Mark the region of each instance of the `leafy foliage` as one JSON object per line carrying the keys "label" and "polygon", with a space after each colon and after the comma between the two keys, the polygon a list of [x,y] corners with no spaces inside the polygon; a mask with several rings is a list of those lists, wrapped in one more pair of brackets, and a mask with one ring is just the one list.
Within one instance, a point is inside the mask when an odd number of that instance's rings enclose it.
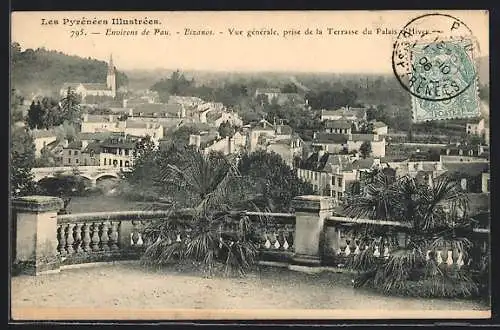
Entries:
{"label": "leafy foliage", "polygon": [[[224,215],[224,211],[236,210],[246,206],[252,198],[252,194],[245,188],[244,179],[239,174],[236,168],[222,154],[216,153],[205,155],[193,150],[176,153],[177,163],[170,162],[161,167],[154,181],[163,187],[162,191],[171,197],[173,214],[165,219],[152,224],[148,227],[145,236],[155,242],[148,247],[143,257],[145,263],[151,265],[160,265],[172,262],[181,262],[188,260],[201,263],[205,270],[212,274],[215,264],[223,264],[226,274],[236,272],[242,274],[253,265],[257,252],[256,246],[251,239],[251,223],[248,218],[243,217],[239,219],[238,230],[227,231],[231,219]],[[192,206],[193,213],[184,221],[180,221],[174,210]],[[180,242],[175,239],[175,235],[180,233],[184,236]],[[189,236],[183,235],[187,231]]]}
{"label": "leafy foliage", "polygon": [[313,194],[313,190],[312,185],[299,179],[294,170],[290,169],[284,162],[280,156],[274,153],[268,153],[262,150],[249,154],[242,155],[239,165],[239,170],[241,175],[248,178],[256,191],[261,192],[259,207],[276,211],[289,211],[291,207],[291,201],[295,196]]}
{"label": "leafy foliage", "polygon": [[372,151],[372,147],[371,142],[367,141],[364,141],[361,145],[359,149],[359,151],[361,155],[363,158],[367,158],[371,153]]}
{"label": "leafy foliage", "polygon": [[35,146],[32,136],[23,128],[17,127],[13,127],[11,133],[10,165],[10,187],[12,196],[22,196],[34,193],[36,188],[33,179],[33,175],[31,172],[35,162]]}
{"label": "leafy foliage", "polygon": [[[354,286],[370,285],[388,294],[416,295],[430,297],[438,296],[443,297],[470,296],[478,293],[479,283],[473,279],[471,266],[467,262],[472,247],[471,238],[471,224],[467,216],[468,204],[467,196],[453,179],[445,175],[436,178],[430,187],[414,178],[408,177],[396,178],[378,171],[366,186],[362,193],[349,195],[345,202],[344,211],[347,216],[358,218],[364,217],[401,222],[408,227],[399,227],[398,231],[404,230],[410,239],[405,246],[396,247],[387,258],[377,258],[373,257],[375,245],[381,246],[381,241],[390,242],[393,232],[381,226],[360,225],[350,230],[365,234],[360,239],[362,246],[367,245],[368,249],[363,250],[359,255],[349,256],[348,266],[359,272]],[[426,253],[439,249],[461,251],[466,264],[459,269],[455,264],[449,266],[444,263],[438,264],[436,252]],[[379,237],[375,241],[372,237]]]}

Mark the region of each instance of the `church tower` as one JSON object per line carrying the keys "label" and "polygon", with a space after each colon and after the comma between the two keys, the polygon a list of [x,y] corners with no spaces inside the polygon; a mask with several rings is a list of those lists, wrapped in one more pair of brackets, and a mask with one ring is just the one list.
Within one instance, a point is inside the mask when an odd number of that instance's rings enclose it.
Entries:
{"label": "church tower", "polygon": [[111,53],[108,66],[107,79],[107,86],[112,92],[112,96],[115,97],[116,97],[116,79],[115,68],[113,62],[112,55]]}

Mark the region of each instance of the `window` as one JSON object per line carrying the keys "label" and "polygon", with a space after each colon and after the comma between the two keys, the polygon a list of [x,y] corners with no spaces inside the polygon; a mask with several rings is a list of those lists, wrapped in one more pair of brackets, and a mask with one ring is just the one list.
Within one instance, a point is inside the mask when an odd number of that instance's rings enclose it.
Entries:
{"label": "window", "polygon": [[104,165],[107,165],[106,161],[107,161],[105,157],[104,159]]}
{"label": "window", "polygon": [[338,198],[339,200],[342,199],[342,192],[338,192]]}
{"label": "window", "polygon": [[75,159],[75,163],[79,164],[77,163],[79,163],[79,159]]}
{"label": "window", "polygon": [[71,163],[71,158],[68,158],[68,163]]}
{"label": "window", "polygon": [[68,155],[71,155],[71,150],[68,150]]}
{"label": "window", "polygon": [[125,151],[125,155],[128,156],[129,155],[129,151],[127,148]]}
{"label": "window", "polygon": [[118,161],[120,162],[120,167],[123,167],[123,161],[122,160]]}
{"label": "window", "polygon": [[335,177],[332,177],[331,181],[331,185],[334,186],[335,186]]}
{"label": "window", "polygon": [[318,174],[316,171],[314,174],[314,179],[317,180],[318,178]]}
{"label": "window", "polygon": [[338,186],[341,187],[342,187],[342,178],[338,178],[337,181]]}
{"label": "window", "polygon": [[78,151],[75,150],[74,153],[75,156],[78,155]]}

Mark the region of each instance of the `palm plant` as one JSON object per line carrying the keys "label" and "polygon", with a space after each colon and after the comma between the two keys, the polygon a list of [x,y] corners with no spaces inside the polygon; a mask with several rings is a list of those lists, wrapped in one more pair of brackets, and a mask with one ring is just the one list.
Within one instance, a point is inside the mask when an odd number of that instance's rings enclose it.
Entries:
{"label": "palm plant", "polygon": [[[468,264],[469,254],[472,244],[470,240],[470,222],[467,217],[468,203],[467,195],[454,180],[445,175],[436,178],[431,186],[425,184],[412,177],[406,176],[397,179],[380,172],[366,188],[363,194],[348,196],[344,208],[346,215],[355,218],[368,218],[400,222],[401,226],[397,227],[393,226],[389,229],[373,225],[360,225],[352,230],[359,239],[360,245],[368,247],[358,254],[349,256],[347,262],[348,267],[358,271],[358,275],[354,282],[356,287],[367,285],[380,289],[386,293],[428,296],[469,296],[477,293],[478,285],[471,278],[471,268]],[[444,249],[461,254],[465,264],[459,266],[455,261],[450,267],[436,251]],[[392,247],[391,254],[382,258],[374,255],[374,251],[383,245]],[[394,239],[396,232],[401,232],[408,238],[405,244],[400,244]]]}
{"label": "palm plant", "polygon": [[[253,265],[258,250],[253,236],[254,226],[248,217],[240,216],[236,221],[230,211],[247,206],[251,196],[244,187],[243,180],[234,166],[221,154],[204,155],[194,150],[185,150],[177,155],[178,160],[175,165],[170,163],[160,170],[156,182],[164,185],[166,193],[174,203],[171,214],[165,219],[152,224],[145,230],[145,236],[155,242],[146,249],[143,259],[146,264],[159,265],[188,260],[199,263],[207,272],[212,273],[216,265],[222,265],[226,275],[235,272],[242,274]],[[187,207],[191,208],[189,213],[183,212],[183,219],[178,211]]]}

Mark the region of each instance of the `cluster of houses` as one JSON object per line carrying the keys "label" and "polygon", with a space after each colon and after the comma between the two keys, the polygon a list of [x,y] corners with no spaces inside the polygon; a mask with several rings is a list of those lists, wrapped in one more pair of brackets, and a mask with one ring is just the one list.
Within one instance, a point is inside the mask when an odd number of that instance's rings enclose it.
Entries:
{"label": "cluster of houses", "polygon": [[[209,102],[194,96],[171,96],[166,103],[159,102],[158,94],[152,91],[144,91],[127,97],[119,103],[115,102],[109,107],[112,114],[103,115],[83,114],[78,140],[71,142],[59,139],[54,131],[33,131],[36,148],[36,156],[40,157],[42,150],[50,150],[56,157],[58,166],[102,166],[129,167],[133,164],[138,142],[147,136],[158,146],[167,129],[179,127],[186,124],[198,123],[208,127],[189,137],[189,143],[204,153],[215,151],[229,155],[260,150],[280,155],[286,164],[295,170],[300,178],[312,184],[317,194],[330,196],[339,203],[353,183],[362,181],[363,177],[375,169],[390,169],[396,176],[410,175],[431,185],[434,178],[446,172],[455,174],[461,181],[462,188],[472,193],[489,193],[490,186],[489,173],[489,125],[483,118],[466,123],[466,134],[484,137],[485,145],[452,144],[442,147],[439,160],[414,159],[409,155],[397,158],[386,156],[388,125],[379,121],[367,122],[367,108],[345,107],[333,110],[321,110],[322,129],[314,133],[312,141],[306,143],[290,126],[282,123],[271,123],[265,120],[246,125],[237,114],[219,102]],[[61,90],[62,96],[70,86],[83,96],[108,96],[114,99],[117,92],[115,69],[110,58],[106,84],[65,84]],[[284,105],[295,102],[307,106],[307,100],[299,93],[284,93],[278,88],[257,89],[254,97]],[[222,124],[234,127],[230,134],[220,135],[218,129]]]}

